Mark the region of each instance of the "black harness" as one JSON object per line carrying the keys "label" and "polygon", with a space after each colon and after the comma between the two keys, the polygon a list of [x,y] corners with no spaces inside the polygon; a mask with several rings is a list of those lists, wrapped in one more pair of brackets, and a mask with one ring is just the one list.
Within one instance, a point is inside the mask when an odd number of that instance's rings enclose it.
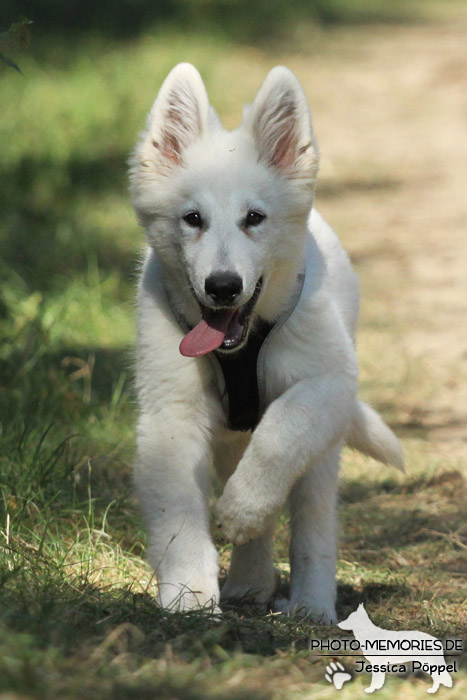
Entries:
{"label": "black harness", "polygon": [[238,431],[254,430],[263,415],[260,409],[260,394],[258,384],[258,357],[264,342],[269,333],[275,326],[259,318],[256,328],[251,331],[246,345],[236,353],[225,353],[214,350],[214,355],[221,368],[224,380],[228,403],[227,427],[231,430]]}
{"label": "black harness", "polygon": [[[258,318],[250,332],[246,345],[236,352],[228,353],[217,350],[207,354],[212,363],[217,376],[221,391],[221,401],[226,417],[226,424],[229,429],[235,431],[253,431],[263,416],[266,407],[265,390],[265,351],[272,338],[288,319],[299,300],[305,279],[305,272],[298,274],[295,290],[289,304],[273,324]],[[169,303],[173,313],[183,331],[186,333],[192,330],[186,319],[175,311],[168,295]]]}

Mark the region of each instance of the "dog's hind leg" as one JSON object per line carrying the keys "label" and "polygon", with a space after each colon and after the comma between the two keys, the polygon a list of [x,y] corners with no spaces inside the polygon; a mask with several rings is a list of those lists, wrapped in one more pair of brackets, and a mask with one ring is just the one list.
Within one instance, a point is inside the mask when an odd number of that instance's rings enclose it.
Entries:
{"label": "dog's hind leg", "polygon": [[[233,547],[229,573],[221,592],[221,600],[242,600],[255,603],[259,605],[264,605],[271,599],[278,582],[279,574],[273,565],[273,537],[276,517],[272,517],[269,525],[263,534],[245,544]],[[217,471],[221,480],[224,484],[234,471],[244,452],[250,440],[249,433],[235,433],[226,431],[223,437],[216,445],[214,458]]]}
{"label": "dog's hind leg", "polygon": [[236,546],[233,548],[229,574],[221,592],[221,600],[240,599],[260,605],[266,605],[271,599],[279,580],[279,572],[274,568],[272,552],[273,546],[273,537],[275,526],[275,517],[273,517],[265,532],[260,536],[245,544]]}
{"label": "dog's hind leg", "polygon": [[276,600],[275,609],[286,614],[308,615],[320,624],[334,624],[336,620],[335,606],[336,590],[335,574],[336,562],[336,538],[337,534],[336,509],[340,446],[328,451],[325,457],[313,465],[295,484],[289,496],[289,504],[291,519],[290,563],[291,567],[290,600]]}
{"label": "dog's hind leg", "polygon": [[216,606],[219,599],[217,553],[210,536],[208,509],[209,473],[211,454],[208,432],[199,425],[161,412],[157,415],[143,415],[138,426],[138,447],[135,468],[135,482],[138,495],[149,530],[148,558],[156,573],[159,589],[159,602],[163,607],[174,610],[184,610],[209,605]]}
{"label": "dog's hind leg", "polygon": [[214,462],[215,470],[223,487],[227,481],[234,472],[250,441],[251,437],[249,432],[232,431],[225,429],[219,434],[214,444]]}

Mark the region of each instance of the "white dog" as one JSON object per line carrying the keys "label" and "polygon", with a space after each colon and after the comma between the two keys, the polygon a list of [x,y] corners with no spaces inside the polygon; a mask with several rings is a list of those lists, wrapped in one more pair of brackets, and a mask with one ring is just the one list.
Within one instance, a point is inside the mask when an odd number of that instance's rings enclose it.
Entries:
{"label": "white dog", "polygon": [[[149,557],[157,575],[162,606],[182,610],[248,595],[262,605],[271,599],[276,581],[272,558],[273,525],[280,507],[288,501],[291,514],[291,600],[277,602],[278,609],[290,613],[300,611],[329,624],[335,621],[336,501],[339,455],[344,442],[379,460],[403,468],[399,442],[375,412],[357,399],[357,363],[353,341],[359,302],[358,286],[348,259],[332,230],[312,208],[319,156],[304,93],[292,72],[280,66],[270,71],[239,129],[227,133],[211,107],[199,73],[190,64],[180,64],[166,77],[130,164],[133,203],[149,243],[140,281],[137,362],[137,387],[140,408],[135,482],[149,531]],[[235,544],[229,573],[220,597],[218,585],[218,558],[210,533],[208,506],[210,469],[213,462],[225,486],[215,514],[224,536]]]}

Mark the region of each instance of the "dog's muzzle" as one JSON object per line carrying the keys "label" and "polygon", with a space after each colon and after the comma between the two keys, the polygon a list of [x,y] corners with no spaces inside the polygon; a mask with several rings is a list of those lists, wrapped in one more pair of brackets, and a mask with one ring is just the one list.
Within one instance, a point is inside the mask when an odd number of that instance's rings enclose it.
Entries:
{"label": "dog's muzzle", "polygon": [[[198,357],[217,349],[228,352],[235,350],[242,346],[247,337],[252,313],[262,289],[262,277],[257,282],[253,296],[243,305],[236,308],[226,306],[216,309],[210,308],[200,303],[202,316],[201,320],[183,339],[179,348],[182,355],[189,357]],[[227,295],[232,299],[243,290],[237,279],[226,279],[225,275],[223,280],[207,284],[209,279],[205,281],[207,285],[206,292],[212,297],[216,296],[219,301],[222,297],[224,305]]]}

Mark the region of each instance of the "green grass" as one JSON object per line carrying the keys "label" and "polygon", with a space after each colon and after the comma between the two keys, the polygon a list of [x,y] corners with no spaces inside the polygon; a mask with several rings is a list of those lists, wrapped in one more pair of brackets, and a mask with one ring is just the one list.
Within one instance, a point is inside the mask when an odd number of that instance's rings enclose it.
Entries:
{"label": "green grass", "polygon": [[[41,45],[17,59],[26,77],[3,68],[1,73],[0,260],[0,650],[0,698],[84,698],[209,698],[256,700],[267,698],[335,697],[324,680],[325,661],[307,651],[310,635],[327,636],[329,631],[241,606],[227,610],[221,621],[205,613],[167,614],[154,605],[155,580],[144,562],[145,538],[131,486],[135,409],[132,389],[133,303],[135,272],[142,242],[129,202],[124,164],[162,79],[176,62],[189,59],[201,69],[216,107],[232,126],[271,63],[270,53],[234,45],[230,40],[177,34],[172,31],[118,42],[93,36],[67,46],[66,40]],[[442,636],[465,635],[465,506],[461,493],[461,466],[456,457],[442,459],[424,445],[422,421],[402,419],[396,398],[401,388],[421,401],[431,390],[423,381],[423,369],[389,348],[386,339],[404,330],[396,318],[381,319],[370,307],[362,328],[362,391],[402,433],[411,471],[407,478],[351,454],[345,455],[341,496],[342,528],[339,568],[339,615],[344,616],[363,599],[376,623],[395,628],[415,627]],[[422,697],[428,684],[426,679],[389,680],[379,697]],[[324,50],[343,62],[349,57],[338,28],[307,48],[311,57]],[[283,573],[282,590],[287,591],[287,529],[285,516],[278,531],[275,555]],[[356,262],[368,295],[379,285],[364,259]],[[363,680],[355,680],[340,692],[343,699],[363,693]],[[459,675],[449,697],[461,699],[467,684]],[[326,195],[326,204],[339,200],[339,191]],[[222,548],[222,565],[227,566],[230,547]],[[225,91],[225,75],[231,75],[233,88]]]}

